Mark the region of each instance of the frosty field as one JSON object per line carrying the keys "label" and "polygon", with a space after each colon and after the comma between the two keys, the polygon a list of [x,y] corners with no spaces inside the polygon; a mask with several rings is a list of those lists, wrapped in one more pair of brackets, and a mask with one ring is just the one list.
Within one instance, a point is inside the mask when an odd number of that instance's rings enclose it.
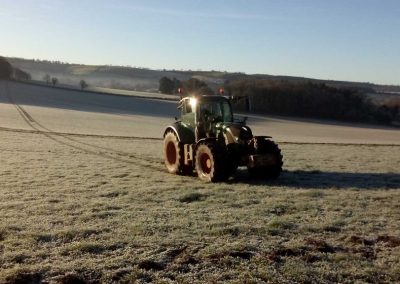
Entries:
{"label": "frosty field", "polygon": [[284,157],[284,171],[277,181],[252,180],[242,168],[226,183],[206,184],[196,178],[171,175],[166,172],[162,159],[162,132],[176,114],[176,103],[169,101],[85,93],[14,83],[0,83],[0,283],[42,282],[59,283],[109,283],[132,282],[191,283],[336,282],[400,282],[400,130],[389,128],[250,116],[249,124],[257,134],[272,135],[280,144]]}

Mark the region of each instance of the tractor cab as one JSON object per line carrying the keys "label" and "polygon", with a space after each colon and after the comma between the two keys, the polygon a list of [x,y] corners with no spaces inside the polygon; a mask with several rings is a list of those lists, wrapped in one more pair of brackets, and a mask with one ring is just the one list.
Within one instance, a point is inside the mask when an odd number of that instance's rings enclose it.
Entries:
{"label": "tractor cab", "polygon": [[202,97],[187,97],[183,98],[180,102],[179,108],[181,109],[182,121],[186,119],[191,120],[194,118],[206,120],[211,120],[223,122],[233,122],[233,117],[232,108],[229,99],[225,97],[219,96],[204,96]]}
{"label": "tractor cab", "polygon": [[186,124],[194,129],[195,127],[198,133],[203,133],[199,136],[214,136],[217,128],[217,123],[224,124],[233,122],[233,116],[231,104],[228,98],[221,96],[203,96],[201,97],[186,97],[181,100],[179,107],[181,110],[181,122]]}

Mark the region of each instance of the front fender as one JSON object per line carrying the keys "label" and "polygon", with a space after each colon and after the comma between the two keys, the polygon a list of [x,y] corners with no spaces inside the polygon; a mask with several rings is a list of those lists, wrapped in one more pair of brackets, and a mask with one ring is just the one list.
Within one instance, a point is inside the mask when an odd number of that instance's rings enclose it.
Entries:
{"label": "front fender", "polygon": [[195,142],[195,137],[194,132],[190,127],[179,121],[178,121],[173,124],[167,127],[164,133],[164,138],[166,134],[166,133],[170,131],[174,132],[178,139],[178,141],[184,144],[194,144]]}

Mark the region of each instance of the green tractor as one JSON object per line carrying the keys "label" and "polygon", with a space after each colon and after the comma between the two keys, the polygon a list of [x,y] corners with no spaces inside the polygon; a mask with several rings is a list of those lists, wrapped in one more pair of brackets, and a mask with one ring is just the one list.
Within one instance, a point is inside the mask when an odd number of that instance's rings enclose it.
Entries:
{"label": "green tractor", "polygon": [[281,174],[283,162],[280,148],[267,136],[253,136],[251,129],[246,124],[246,120],[240,121],[234,120],[232,111],[231,98],[219,95],[196,97],[185,97],[180,100],[178,107],[181,111],[181,118],[171,125],[167,127],[164,133],[164,142],[163,151],[166,168],[171,174],[192,175],[195,170],[200,179],[209,182],[215,182],[224,181],[234,174],[238,166],[247,166],[250,176],[275,179]]}

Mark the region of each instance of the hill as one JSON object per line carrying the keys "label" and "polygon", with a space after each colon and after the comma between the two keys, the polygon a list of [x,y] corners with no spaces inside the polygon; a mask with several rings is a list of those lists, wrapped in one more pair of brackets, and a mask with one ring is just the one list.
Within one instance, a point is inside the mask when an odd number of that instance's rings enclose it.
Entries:
{"label": "hill", "polygon": [[143,91],[153,91],[158,90],[158,85],[160,78],[164,77],[173,78],[183,81],[192,78],[196,78],[205,82],[212,88],[217,88],[223,85],[227,81],[233,81],[246,79],[263,80],[267,79],[272,80],[292,82],[305,82],[322,83],[328,86],[338,88],[345,88],[357,90],[368,93],[383,93],[387,92],[400,94],[400,86],[393,86],[373,84],[371,83],[325,80],[301,77],[283,76],[278,76],[263,74],[256,74],[234,73],[218,71],[164,70],[156,70],[126,66],[96,65],[91,65],[73,64],[56,61],[36,60],[32,59],[12,58],[6,58],[13,66],[31,74],[33,80],[43,80],[43,77],[47,74],[58,78],[61,84],[78,85],[81,79],[86,81],[93,86]]}

